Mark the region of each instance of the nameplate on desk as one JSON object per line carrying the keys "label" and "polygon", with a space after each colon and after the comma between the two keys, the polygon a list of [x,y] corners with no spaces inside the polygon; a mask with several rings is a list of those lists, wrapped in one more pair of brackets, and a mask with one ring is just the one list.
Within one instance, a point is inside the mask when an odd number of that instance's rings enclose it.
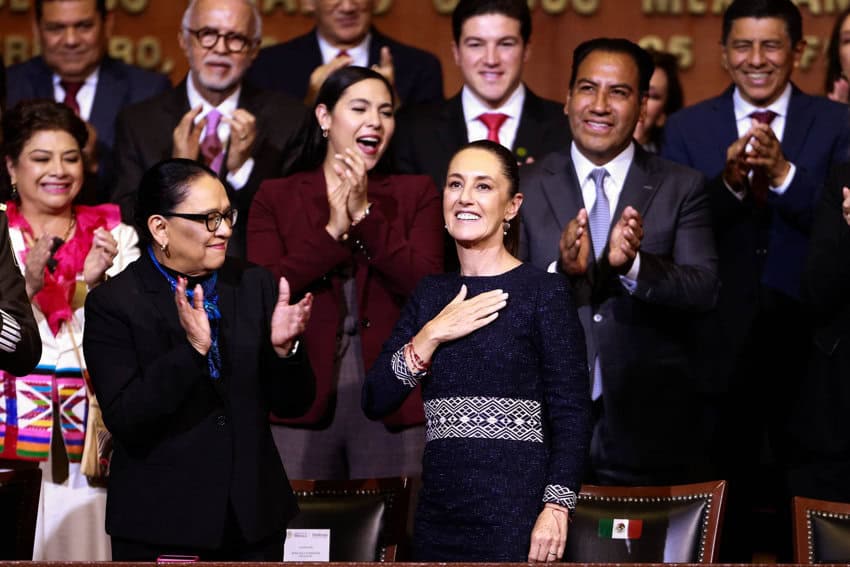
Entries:
{"label": "nameplate on desk", "polygon": [[297,562],[329,562],[330,529],[288,529],[286,533],[286,538],[284,544],[284,561]]}

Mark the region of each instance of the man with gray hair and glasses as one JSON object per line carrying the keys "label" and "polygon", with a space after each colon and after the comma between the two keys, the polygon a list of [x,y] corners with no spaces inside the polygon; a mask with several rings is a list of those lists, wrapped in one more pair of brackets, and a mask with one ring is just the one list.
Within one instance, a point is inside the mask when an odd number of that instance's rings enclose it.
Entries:
{"label": "man with gray hair and glasses", "polygon": [[[143,172],[160,160],[171,157],[198,160],[213,169],[228,189],[242,220],[248,218],[248,209],[262,179],[284,176],[287,157],[291,157],[295,134],[306,113],[302,104],[284,95],[258,89],[244,81],[244,75],[259,51],[262,20],[254,3],[247,0],[193,0],[185,11],[178,40],[190,66],[188,76],[172,90],[124,110],[118,117],[116,140],[117,174],[111,200],[120,204],[124,220],[132,222],[136,191]],[[235,224],[228,251],[230,255],[244,257],[246,222]]]}

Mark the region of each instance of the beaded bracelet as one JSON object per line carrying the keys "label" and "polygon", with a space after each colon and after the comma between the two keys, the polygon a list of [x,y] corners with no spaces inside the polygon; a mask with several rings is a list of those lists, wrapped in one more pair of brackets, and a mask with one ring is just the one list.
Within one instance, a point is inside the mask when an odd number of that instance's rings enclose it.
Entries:
{"label": "beaded bracelet", "polygon": [[406,347],[409,351],[412,360],[419,370],[426,371],[430,369],[431,363],[423,361],[418,355],[415,350],[412,341],[407,343]]}

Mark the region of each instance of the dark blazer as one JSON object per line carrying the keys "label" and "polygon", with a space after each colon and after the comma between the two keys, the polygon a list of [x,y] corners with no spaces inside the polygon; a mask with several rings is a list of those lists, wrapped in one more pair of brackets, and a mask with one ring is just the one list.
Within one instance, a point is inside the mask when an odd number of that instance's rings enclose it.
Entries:
{"label": "dark blazer", "polygon": [[[689,322],[694,313],[714,307],[718,284],[708,201],[701,174],[659,158],[637,148],[612,220],[613,225],[629,204],[643,216],[644,235],[640,250],[641,262],[635,291],[629,293],[607,263],[607,246],[599,263],[592,259],[586,276],[570,278],[586,337],[590,365],[598,354],[602,372],[604,413],[594,432],[594,463],[650,484],[696,480],[687,476],[670,477],[670,471],[693,469],[702,457],[697,439],[701,429],[698,395],[703,386],[692,367],[694,346],[690,341]],[[568,149],[521,169],[524,200],[521,213],[521,236],[520,257],[544,269],[559,258],[559,241],[563,230],[585,204]]]}
{"label": "dark blazer", "polygon": [[802,299],[815,325],[808,374],[800,383],[791,420],[791,436],[800,460],[797,475],[792,474],[790,484],[795,495],[850,502],[850,489],[847,485],[847,476],[850,471],[850,431],[846,426],[846,418],[850,408],[850,322],[850,299],[847,294],[850,289],[850,229],[842,213],[842,187],[850,186],[850,164],[843,164],[834,171],[826,185],[813,223],[808,257],[802,281]]}
{"label": "dark blazer", "polygon": [[[14,351],[9,353],[0,348],[0,369],[17,376],[24,376],[34,369],[41,357],[42,345],[37,325],[34,318],[31,305],[26,292],[25,281],[10,242],[8,231],[8,219],[5,212],[0,212],[0,309],[16,321],[20,328],[20,339]],[[13,329],[4,329],[2,318],[0,318],[0,338]],[[5,205],[2,205],[0,211],[5,211]]]}
{"label": "dark blazer", "polygon": [[[120,205],[124,221],[132,225],[137,189],[143,173],[151,166],[163,159],[170,158],[173,150],[172,134],[181,119],[190,110],[185,80],[176,87],[154,98],[126,109],[119,116],[116,128],[116,165],[117,179],[110,199]],[[246,225],[249,209],[255,193],[264,179],[280,177],[294,157],[297,133],[307,113],[303,105],[283,95],[258,89],[247,83],[243,83],[238,105],[256,117],[257,134],[252,156],[256,162],[245,186],[236,192],[226,181],[227,171],[221,171],[220,179],[228,189],[232,203],[240,212],[240,222],[236,223],[227,254],[244,258]],[[226,169],[226,158],[221,169]]]}
{"label": "dark blazer", "polygon": [[[90,120],[97,133],[98,175],[98,199],[105,202],[108,198],[110,186],[114,179],[114,163],[113,150],[115,143],[115,123],[117,115],[124,107],[147,99],[171,88],[171,83],[166,76],[131,65],[107,56],[102,60]],[[8,68],[8,86],[7,101],[9,108],[24,99],[41,98],[54,99],[53,72],[47,65],[42,57],[38,56]]]}
{"label": "dark blazer", "polygon": [[[440,272],[442,268],[442,211],[438,193],[428,177],[370,174],[368,196],[372,204],[369,215],[351,231],[349,239],[343,243],[336,242],[324,229],[329,219],[329,208],[324,174],[318,169],[263,183],[256,198],[248,224],[248,259],[270,270],[276,276],[286,276],[294,294],[312,293],[314,297],[311,319],[305,334],[309,354],[317,379],[317,397],[309,412],[294,422],[314,424],[326,419],[336,392],[334,380],[334,357],[341,314],[345,309],[341,277],[334,274],[340,267],[354,265],[364,366],[367,371],[380,354],[384,341],[389,338],[403,306],[423,276]],[[411,425],[423,422],[422,400],[418,393],[408,398],[402,407],[383,421],[390,425]]]}
{"label": "dark blazer", "polygon": [[[396,130],[392,143],[392,154],[399,172],[430,175],[441,191],[444,185],[447,167],[452,156],[457,150],[468,142],[468,137],[460,93],[447,101],[425,106],[406,108],[399,113]],[[526,88],[526,95],[513,149],[519,161],[524,162],[528,156],[539,160],[547,154],[568,146],[571,140],[570,128],[561,103],[541,98]]]}
{"label": "dark blazer", "polygon": [[86,326],[82,346],[105,423],[115,438],[107,502],[106,528],[110,535],[155,545],[175,545],[204,548],[220,546],[229,504],[247,541],[254,542],[281,532],[298,508],[270,433],[268,410],[296,416],[307,408],[314,394],[313,376],[303,357],[279,359],[270,344],[270,323],[278,288],[269,273],[257,266],[244,268],[230,257],[219,271],[220,344],[223,377],[213,382],[208,375],[207,360],[191,347],[179,322],[171,288],[145,253],[118,276],[89,293],[86,303]]}
{"label": "dark blazer", "polygon": [[[259,87],[284,92],[300,101],[306,97],[311,73],[323,63],[315,28],[308,33],[279,44],[262,49],[248,72],[247,79]],[[381,33],[373,26],[369,54],[369,66],[379,64],[381,47],[389,47],[393,60],[395,76],[395,86],[401,103],[405,105],[442,101],[444,96],[441,64],[433,54],[398,42]]]}

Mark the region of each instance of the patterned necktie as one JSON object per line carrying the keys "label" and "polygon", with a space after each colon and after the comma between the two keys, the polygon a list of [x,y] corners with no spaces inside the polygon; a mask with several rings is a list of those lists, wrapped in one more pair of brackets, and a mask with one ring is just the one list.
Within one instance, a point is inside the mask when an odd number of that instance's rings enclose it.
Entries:
{"label": "patterned necktie", "polygon": [[477,117],[488,129],[487,140],[500,143],[499,136],[499,131],[501,127],[508,118],[508,115],[501,113],[484,113]]}
{"label": "patterned necktie", "polygon": [[609,201],[604,191],[604,181],[609,172],[604,168],[597,168],[592,170],[589,176],[595,182],[596,200],[589,214],[589,218],[590,234],[594,252],[596,258],[600,257],[606,244],[611,222]]}
{"label": "patterned necktie", "polygon": [[80,81],[71,81],[61,80],[59,84],[63,89],[65,93],[63,104],[72,109],[77,116],[80,116],[80,107],[77,99],[77,95],[84,83]]}
{"label": "patterned necktie", "polygon": [[[759,167],[753,170],[750,182],[750,188],[757,206],[762,207],[766,204],[769,190],[769,179],[766,171],[763,167]],[[750,114],[751,119],[755,122],[770,125],[773,120],[777,115],[774,111],[766,110],[764,111],[755,111]]]}
{"label": "patterned necktie", "polygon": [[221,114],[217,109],[212,109],[206,116],[206,131],[205,136],[201,144],[201,151],[204,158],[205,162],[216,174],[220,173],[220,169],[222,164],[224,155],[223,151],[223,146],[219,137],[217,131],[221,118]]}

